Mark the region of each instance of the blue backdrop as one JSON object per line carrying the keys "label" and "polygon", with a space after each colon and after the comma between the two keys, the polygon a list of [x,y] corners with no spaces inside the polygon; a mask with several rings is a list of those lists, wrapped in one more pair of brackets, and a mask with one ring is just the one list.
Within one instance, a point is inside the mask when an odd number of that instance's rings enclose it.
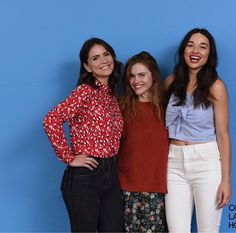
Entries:
{"label": "blue backdrop", "polygon": [[236,0],[200,0],[196,1],[178,0],[121,0],[117,1],[103,0],[0,0],[0,97],[1,105],[0,138],[0,231],[25,231],[29,232],[38,231],[69,231],[69,222],[59,189],[64,166],[56,157],[42,128],[42,120],[45,114],[55,105],[67,96],[77,83],[79,67],[78,54],[83,41],[93,36],[101,37],[110,43],[114,48],[119,59],[123,62],[130,56],[142,50],[146,50],[153,54],[159,63],[163,78],[171,73],[178,44],[186,32],[194,27],[206,27],[215,37],[219,54],[219,62],[218,71],[227,86],[230,99],[230,127],[232,142],[232,185],[234,194],[230,203],[224,210],[221,228],[221,232],[236,232],[235,168],[236,162],[234,157],[236,148],[235,120],[236,116],[235,108],[236,92],[235,70],[236,64],[236,30],[235,26],[236,18],[235,12]]}

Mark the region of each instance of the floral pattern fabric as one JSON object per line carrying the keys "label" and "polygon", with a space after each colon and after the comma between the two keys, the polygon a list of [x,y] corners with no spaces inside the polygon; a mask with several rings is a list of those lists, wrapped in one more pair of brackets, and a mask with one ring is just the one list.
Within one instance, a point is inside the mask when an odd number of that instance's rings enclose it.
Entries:
{"label": "floral pattern fabric", "polygon": [[124,232],[149,232],[147,233],[155,232],[167,232],[167,228],[165,216],[164,197],[163,193],[139,192],[133,192],[123,191],[124,211]]}
{"label": "floral pattern fabric", "polygon": [[[97,88],[95,89],[86,84],[80,85],[72,92],[70,96],[55,107],[47,114],[44,120],[44,128],[59,159],[66,163],[72,162],[76,155],[84,154],[90,156],[106,158],[111,157],[117,154],[119,147],[123,123],[123,122],[116,97],[110,94],[110,90],[108,86],[96,81]],[[69,121],[70,135],[70,147],[67,141],[63,128],[63,123]]]}

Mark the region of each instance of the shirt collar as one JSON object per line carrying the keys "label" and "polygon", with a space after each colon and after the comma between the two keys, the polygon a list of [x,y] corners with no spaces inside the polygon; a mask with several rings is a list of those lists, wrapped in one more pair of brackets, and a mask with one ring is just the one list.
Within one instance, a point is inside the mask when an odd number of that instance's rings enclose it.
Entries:
{"label": "shirt collar", "polygon": [[109,85],[104,84],[95,78],[95,85],[102,89],[102,90],[106,90],[109,91],[110,90]]}

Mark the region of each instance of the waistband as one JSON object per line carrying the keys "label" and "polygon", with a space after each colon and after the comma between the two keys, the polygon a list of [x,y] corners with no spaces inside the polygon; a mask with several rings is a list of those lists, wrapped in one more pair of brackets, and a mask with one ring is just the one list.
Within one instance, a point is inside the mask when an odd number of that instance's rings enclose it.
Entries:
{"label": "waistband", "polygon": [[198,149],[205,148],[210,148],[208,149],[218,147],[217,142],[215,141],[213,142],[202,143],[187,145],[180,145],[170,144],[170,148],[177,148],[175,149],[182,148],[200,148]]}
{"label": "waistband", "polygon": [[98,162],[109,161],[107,162],[112,161],[117,161],[117,156],[107,157],[108,158],[103,157],[105,158],[101,157],[97,157],[91,156],[93,158]]}
{"label": "waistband", "polygon": [[[89,157],[94,159],[101,165],[107,163],[113,163],[113,161],[116,165],[117,161],[117,155],[110,157],[101,157],[89,156]],[[82,167],[76,167],[68,165],[67,168],[70,169],[77,169]]]}
{"label": "waistband", "polygon": [[170,144],[169,149],[169,158],[173,158],[182,160],[183,158],[184,160],[185,161],[192,161],[196,159],[197,158],[202,160],[206,160],[211,161],[209,160],[216,161],[221,160],[221,158],[217,142],[215,141],[216,142],[202,143],[201,144],[185,145],[182,146],[178,145]]}

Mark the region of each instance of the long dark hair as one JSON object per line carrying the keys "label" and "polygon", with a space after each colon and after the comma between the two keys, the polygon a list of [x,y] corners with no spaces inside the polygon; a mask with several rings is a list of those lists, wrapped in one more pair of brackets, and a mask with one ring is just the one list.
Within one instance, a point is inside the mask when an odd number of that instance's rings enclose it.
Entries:
{"label": "long dark hair", "polygon": [[115,95],[117,94],[117,90],[121,75],[122,69],[122,63],[117,60],[116,59],[116,55],[113,49],[108,43],[103,40],[99,38],[91,38],[84,42],[79,54],[80,58],[80,77],[78,81],[77,86],[85,83],[96,89],[97,88],[98,88],[95,83],[95,79],[96,79],[92,74],[87,71],[83,65],[84,63],[87,64],[88,62],[88,55],[91,48],[95,45],[102,45],[111,55],[114,61],[114,68],[112,73],[109,78],[108,84],[111,91],[111,94]]}
{"label": "long dark hair", "polygon": [[124,96],[121,98],[120,105],[122,112],[123,115],[126,120],[131,119],[135,116],[136,112],[136,105],[138,101],[138,96],[135,94],[130,85],[131,72],[132,66],[136,64],[136,63],[140,63],[142,64],[151,72],[153,80],[153,84],[151,88],[150,89],[150,101],[156,114],[157,119],[158,119],[162,120],[163,114],[163,90],[160,77],[160,73],[158,65],[156,61],[152,55],[145,51],[143,51],[131,57],[126,63],[124,70],[124,77],[125,87]]}
{"label": "long dark hair", "polygon": [[180,100],[175,104],[178,106],[185,105],[187,87],[189,82],[189,77],[188,68],[185,61],[184,54],[185,49],[192,35],[196,33],[200,33],[209,39],[210,46],[210,50],[208,59],[206,63],[200,70],[197,74],[197,82],[196,87],[193,93],[194,99],[194,107],[202,106],[206,108],[210,106],[211,104],[210,98],[214,98],[210,92],[210,88],[215,81],[216,81],[218,77],[216,69],[217,65],[217,53],[215,41],[212,35],[206,29],[194,28],[187,33],[183,39],[179,47],[177,57],[178,55],[178,61],[174,69],[174,80],[170,86],[168,93],[168,99],[172,93]]}

